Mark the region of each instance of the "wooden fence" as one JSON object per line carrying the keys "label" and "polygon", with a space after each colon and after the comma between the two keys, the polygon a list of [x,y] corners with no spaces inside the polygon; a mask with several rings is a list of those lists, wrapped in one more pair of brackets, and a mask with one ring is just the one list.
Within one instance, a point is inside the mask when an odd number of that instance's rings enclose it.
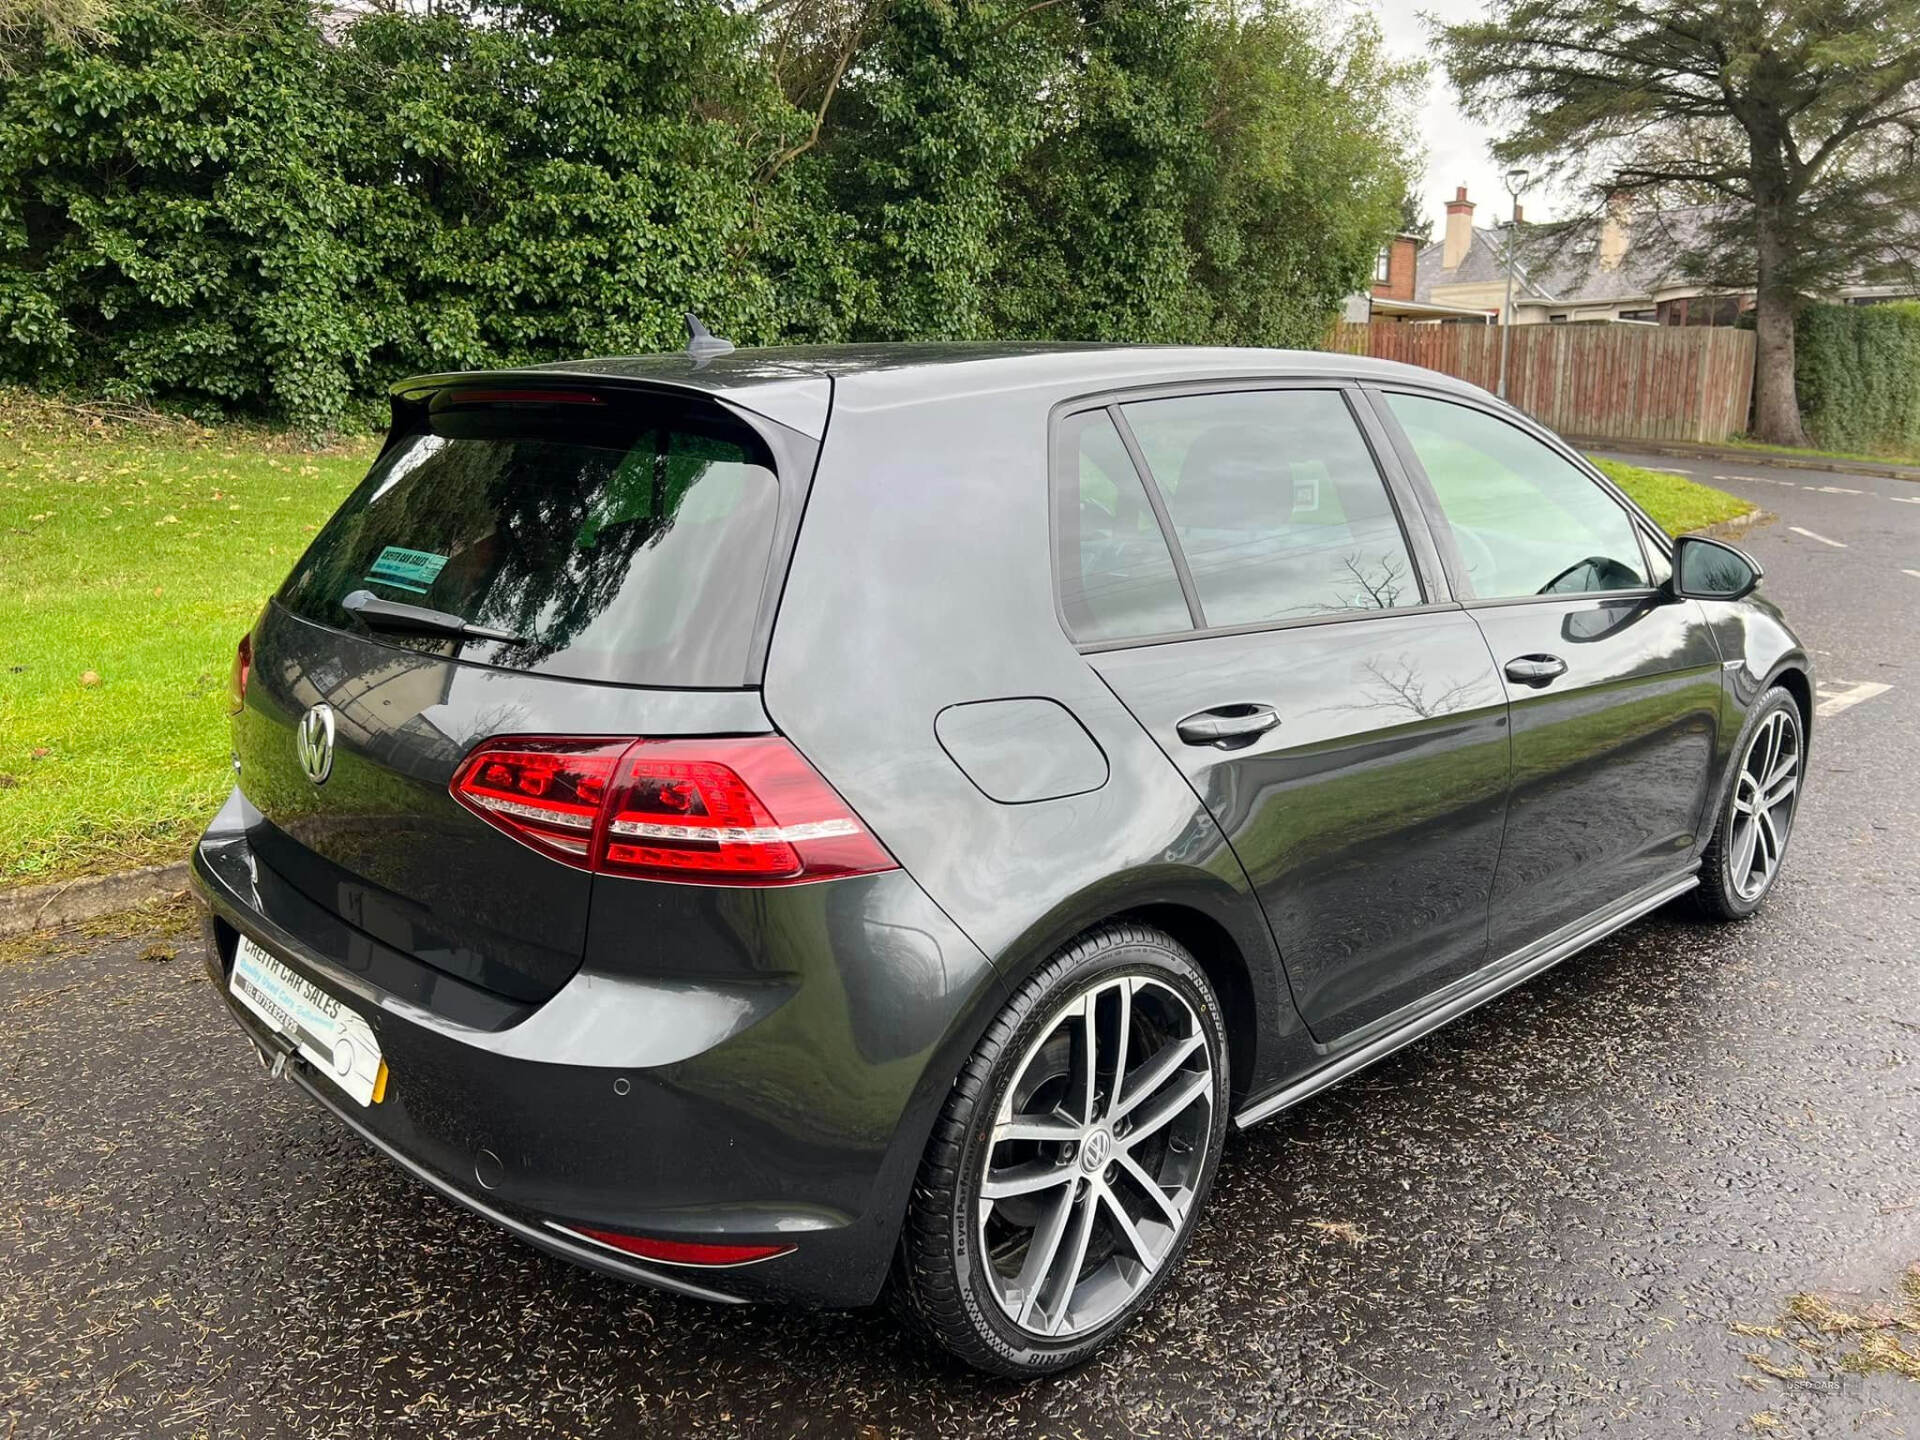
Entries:
{"label": "wooden fence", "polygon": [[[1507,397],[1522,410],[1559,433],[1580,437],[1717,442],[1746,427],[1754,369],[1755,337],[1750,331],[1719,328],[1536,324],[1513,327]],[[1497,388],[1502,330],[1498,325],[1379,323],[1337,325],[1331,349],[1413,364],[1460,377],[1493,392]]]}

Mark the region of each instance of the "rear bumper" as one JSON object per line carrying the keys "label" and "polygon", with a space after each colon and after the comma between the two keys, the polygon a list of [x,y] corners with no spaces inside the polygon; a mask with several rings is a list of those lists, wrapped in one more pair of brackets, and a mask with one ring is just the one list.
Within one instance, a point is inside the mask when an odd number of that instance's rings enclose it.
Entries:
{"label": "rear bumper", "polygon": [[[284,1070],[352,1130],[437,1191],[539,1248],[609,1274],[709,1300],[794,1300],[835,1306],[869,1303],[883,1284],[925,1138],[971,1037],[974,1014],[998,1003],[999,983],[987,962],[902,871],[755,894],[751,949],[724,968],[705,956],[667,977],[634,973],[605,945],[546,1005],[515,1010],[489,1029],[455,1021],[433,1006],[433,983],[392,989],[392,952],[376,967],[335,928],[314,940],[269,911],[247,836],[247,808],[237,791],[195,849],[192,872],[208,916],[207,967],[237,1021],[266,1056],[288,1048],[230,996],[227,980],[241,933],[355,1007],[375,1030],[392,1075],[383,1102],[363,1108],[292,1054]],[[637,1262],[559,1234],[555,1224],[672,1239],[791,1245],[789,1253],[722,1270]]]}

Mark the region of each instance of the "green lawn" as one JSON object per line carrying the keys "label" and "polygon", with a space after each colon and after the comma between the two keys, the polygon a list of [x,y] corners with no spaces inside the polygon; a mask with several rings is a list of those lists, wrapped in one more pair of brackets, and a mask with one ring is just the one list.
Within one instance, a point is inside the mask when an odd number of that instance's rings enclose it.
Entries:
{"label": "green lawn", "polygon": [[1594,464],[1647,511],[1670,535],[1677,535],[1739,517],[1754,508],[1749,502],[1720,490],[1691,481],[1681,476],[1591,457]]}
{"label": "green lawn", "polygon": [[[176,859],[227,790],[226,687],[234,647],[310,536],[364,471],[377,445],[371,438],[319,453],[289,437],[247,427],[106,424],[16,392],[0,392],[0,886]],[[1742,513],[1744,502],[1682,479],[1599,462],[1675,533]]]}
{"label": "green lawn", "polygon": [[1724,442],[1729,446],[1763,455],[1775,455],[1800,458],[1864,462],[1878,464],[1920,466],[1920,455],[1890,453],[1855,452],[1784,446],[1753,440],[1743,436],[1734,436]]}
{"label": "green lawn", "polygon": [[210,431],[189,423],[94,425],[82,415],[15,393],[0,392],[0,885],[175,859],[227,790],[226,691],[234,647],[311,534],[365,469],[376,443],[365,439],[340,452],[317,453],[286,437],[233,426]]}

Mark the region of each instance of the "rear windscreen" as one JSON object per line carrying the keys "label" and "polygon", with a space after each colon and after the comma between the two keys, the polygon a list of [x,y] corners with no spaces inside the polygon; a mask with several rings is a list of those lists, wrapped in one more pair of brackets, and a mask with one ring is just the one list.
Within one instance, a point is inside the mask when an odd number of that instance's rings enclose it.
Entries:
{"label": "rear windscreen", "polygon": [[444,613],[513,637],[503,641],[377,630],[380,639],[496,666],[577,678],[659,686],[725,687],[743,684],[775,527],[778,492],[773,460],[758,435],[717,408],[597,394],[447,391],[391,443],[304,556],[278,597],[295,614],[332,627],[366,633],[367,626],[340,603],[355,591]]}

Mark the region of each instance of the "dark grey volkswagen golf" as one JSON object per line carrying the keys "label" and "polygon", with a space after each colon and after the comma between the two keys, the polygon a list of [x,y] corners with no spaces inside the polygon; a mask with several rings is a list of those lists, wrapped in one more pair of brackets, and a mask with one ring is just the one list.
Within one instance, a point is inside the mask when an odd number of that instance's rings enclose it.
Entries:
{"label": "dark grey volkswagen golf", "polygon": [[1745,556],[1708,539],[1674,544],[1566,445],[1482,392],[1426,371],[1323,354],[1166,348],[948,347],[737,352],[420,378],[397,387],[386,447],[239,646],[232,793],[196,850],[215,980],[263,1059],[421,1181],[533,1245],[613,1274],[701,1298],[864,1305],[890,1287],[938,1340],[976,1367],[1032,1375],[1082,1360],[1148,1305],[1182,1255],[1230,1130],[1276,1114],[1678,896],[1727,921],[1761,905],[1789,844],[1809,741],[1812,670]]}

